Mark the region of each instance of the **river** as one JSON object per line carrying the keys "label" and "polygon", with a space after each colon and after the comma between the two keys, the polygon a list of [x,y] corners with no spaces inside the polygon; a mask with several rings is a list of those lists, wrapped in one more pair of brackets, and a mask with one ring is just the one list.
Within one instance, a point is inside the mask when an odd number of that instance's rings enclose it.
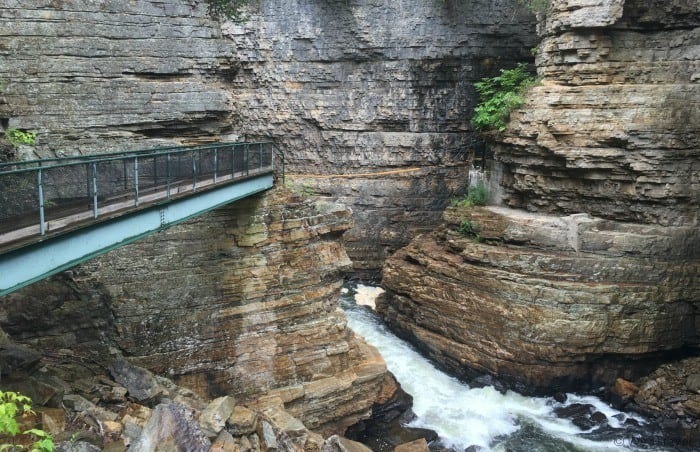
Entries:
{"label": "river", "polygon": [[[350,328],[380,350],[390,370],[401,384],[404,390],[413,396],[416,418],[409,426],[427,428],[437,432],[442,445],[459,451],[472,446],[481,446],[484,450],[501,451],[604,451],[633,450],[636,433],[626,427],[626,421],[643,425],[646,421],[640,416],[615,410],[596,397],[568,394],[564,404],[547,397],[527,397],[512,391],[502,394],[492,387],[472,388],[439,370],[409,344],[392,334],[373,311],[356,303],[356,298],[362,303],[370,303],[376,293],[374,287],[361,285],[346,285],[341,300]],[[594,429],[583,430],[573,424],[571,420],[557,416],[555,410],[578,403],[591,405],[606,416],[608,421],[607,430],[617,432],[605,440],[595,439]]]}

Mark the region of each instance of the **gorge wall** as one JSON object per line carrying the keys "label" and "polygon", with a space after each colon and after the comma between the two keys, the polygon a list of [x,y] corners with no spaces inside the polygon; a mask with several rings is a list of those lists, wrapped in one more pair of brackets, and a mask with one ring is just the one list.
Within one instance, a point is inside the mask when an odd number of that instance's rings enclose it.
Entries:
{"label": "gorge wall", "polygon": [[344,241],[357,272],[374,273],[387,256],[419,232],[432,228],[450,197],[464,192],[468,171],[465,159],[477,140],[468,122],[477,99],[471,83],[504,67],[532,58],[529,49],[535,45],[534,18],[515,0],[438,1],[334,0],[261,0],[251,12],[248,23],[225,25],[224,34],[234,42],[240,70],[232,82],[232,101],[239,112],[234,123],[236,132],[248,136],[274,137],[287,152],[291,188],[337,199],[353,208],[356,225],[344,235]]}
{"label": "gorge wall", "polygon": [[[344,239],[357,271],[377,272],[386,256],[407,242],[412,236],[435,225],[450,196],[464,192],[468,170],[465,158],[478,140],[468,123],[476,98],[471,82],[532,57],[529,50],[536,44],[534,17],[516,0],[432,1],[338,0],[252,1],[247,22],[219,24],[208,16],[206,1],[184,0],[91,3],[79,0],[15,0],[0,9],[0,82],[0,125],[38,132],[36,146],[20,148],[21,157],[65,155],[243,138],[273,138],[287,154],[290,171],[301,176],[289,179],[293,189],[335,198],[352,207],[357,221]],[[318,178],[335,174],[354,175],[348,178]]]}
{"label": "gorge wall", "polygon": [[391,395],[396,388],[379,353],[351,332],[338,305],[339,293],[350,261],[337,239],[351,224],[351,211],[335,204],[305,200],[281,190],[269,192],[214,211],[111,252],[64,273],[11,294],[0,299],[0,327],[15,341],[40,351],[48,368],[61,367],[61,360],[100,364],[106,369],[119,357],[169,379],[206,399],[229,395],[241,400],[252,400],[260,397],[277,402],[311,429],[340,432],[367,414],[373,403]]}
{"label": "gorge wall", "polygon": [[525,104],[512,115],[510,123],[495,145],[496,160],[491,191],[500,207],[448,209],[442,229],[419,238],[388,260],[382,282],[390,291],[379,309],[394,329],[414,340],[451,371],[466,378],[485,373],[499,377],[522,390],[547,393],[614,382],[616,377],[632,378],[649,371],[656,363],[697,345],[700,298],[700,236],[698,232],[698,202],[700,195],[700,146],[698,128],[700,15],[697,2],[552,0],[539,30],[543,37],[536,60],[541,82],[527,93]]}
{"label": "gorge wall", "polygon": [[0,6],[0,120],[3,129],[10,127],[37,132],[36,147],[23,149],[24,157],[67,155],[136,149],[157,145],[219,140],[230,130],[231,98],[227,81],[237,66],[231,46],[221,35],[219,24],[208,16],[206,3],[194,0],[162,1],[139,0],[134,2],[111,0],[97,3],[80,0],[13,0]]}

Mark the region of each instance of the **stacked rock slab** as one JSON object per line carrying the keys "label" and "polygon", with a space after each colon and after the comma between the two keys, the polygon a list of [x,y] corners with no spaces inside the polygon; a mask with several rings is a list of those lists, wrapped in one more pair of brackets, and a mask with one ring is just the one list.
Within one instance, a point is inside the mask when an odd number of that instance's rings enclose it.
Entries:
{"label": "stacked rock slab", "polygon": [[697,327],[700,302],[700,238],[698,234],[698,208],[700,197],[700,98],[698,40],[700,19],[698,2],[554,0],[539,28],[543,36],[537,59],[541,83],[528,92],[527,99],[498,140],[491,192],[502,207],[447,210],[445,228],[417,239],[390,259],[384,269],[384,285],[389,289],[387,299],[378,307],[391,325],[429,351],[435,359],[464,378],[481,372],[496,375],[529,392],[550,392],[585,385],[614,382],[616,376],[637,377],[656,361],[698,343]]}
{"label": "stacked rock slab", "polygon": [[0,299],[0,326],[13,340],[36,347],[48,356],[57,356],[67,349],[76,359],[107,364],[122,354],[132,363],[169,378],[207,398],[231,394],[241,401],[263,397],[271,403],[282,405],[309,428],[325,432],[340,431],[368,415],[372,404],[392,395],[393,382],[379,353],[350,331],[338,303],[343,275],[351,263],[337,239],[351,224],[351,211],[331,203],[313,203],[282,191],[275,191],[225,207],[111,252],[49,280],[31,286]]}
{"label": "stacked rock slab", "polygon": [[287,152],[289,173],[299,174],[288,182],[294,188],[337,199],[354,209],[356,224],[343,238],[357,272],[377,273],[385,258],[419,232],[433,228],[451,195],[464,192],[468,171],[465,159],[477,139],[468,122],[477,99],[471,83],[517,61],[531,59],[530,49],[536,42],[534,18],[517,0],[436,1],[412,0],[354,0],[262,0],[252,9],[247,23],[226,25],[223,32],[234,41],[241,69],[232,81],[234,103],[239,112],[235,129],[249,136],[274,136]]}

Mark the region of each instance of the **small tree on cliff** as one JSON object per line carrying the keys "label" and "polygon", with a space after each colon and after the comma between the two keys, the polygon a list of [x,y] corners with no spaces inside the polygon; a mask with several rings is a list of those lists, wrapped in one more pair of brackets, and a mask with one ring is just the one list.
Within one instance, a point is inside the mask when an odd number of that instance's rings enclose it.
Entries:
{"label": "small tree on cliff", "polygon": [[483,79],[474,85],[480,97],[480,102],[475,109],[475,113],[471,121],[476,130],[483,132],[497,131],[501,132],[505,130],[511,112],[522,105],[524,101],[523,92],[535,83],[536,79],[528,72],[526,63],[521,63],[514,69],[501,69],[501,74],[495,77]]}

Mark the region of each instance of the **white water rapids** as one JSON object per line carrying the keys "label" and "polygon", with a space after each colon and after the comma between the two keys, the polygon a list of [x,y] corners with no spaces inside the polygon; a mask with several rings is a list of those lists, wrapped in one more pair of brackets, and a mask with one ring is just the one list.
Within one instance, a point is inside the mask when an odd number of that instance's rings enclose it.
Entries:
{"label": "white water rapids", "polygon": [[413,410],[417,417],[409,426],[427,428],[437,432],[443,445],[459,450],[475,445],[494,451],[564,451],[593,451],[630,450],[631,439],[623,436],[603,443],[582,437],[585,432],[566,419],[559,418],[554,412],[555,408],[574,403],[590,404],[606,415],[611,428],[620,428],[629,416],[641,423],[645,423],[641,417],[615,410],[596,397],[569,394],[565,405],[550,398],[527,397],[511,391],[501,394],[492,387],[473,388],[442,372],[404,341],[393,335],[369,309],[356,305],[352,295],[365,302],[369,293],[377,290],[372,287],[359,285],[353,290],[355,294],[344,290],[343,302],[350,328],[380,350],[389,369],[401,384],[404,390],[413,396]]}

